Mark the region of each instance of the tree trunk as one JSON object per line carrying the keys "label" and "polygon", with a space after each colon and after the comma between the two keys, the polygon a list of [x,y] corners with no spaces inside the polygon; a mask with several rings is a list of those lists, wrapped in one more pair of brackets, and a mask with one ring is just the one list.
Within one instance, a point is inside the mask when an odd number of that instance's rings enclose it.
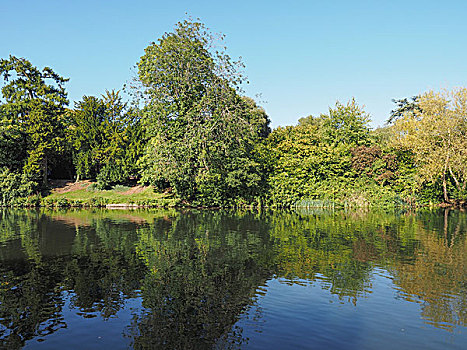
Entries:
{"label": "tree trunk", "polygon": [[449,167],[449,171],[451,176],[454,180],[457,187],[458,191],[462,191],[462,187],[455,175],[450,166]]}
{"label": "tree trunk", "polygon": [[43,161],[43,185],[46,186],[47,186],[48,182],[48,162],[47,155],[45,155]]}
{"label": "tree trunk", "polygon": [[443,173],[443,188],[444,200],[447,204],[448,203],[450,202],[448,196],[447,191],[446,174],[448,165],[449,157],[449,156],[446,158],[445,165]]}
{"label": "tree trunk", "polygon": [[443,189],[444,201],[447,203],[449,203],[449,200],[447,192],[447,186],[445,174],[443,172]]}

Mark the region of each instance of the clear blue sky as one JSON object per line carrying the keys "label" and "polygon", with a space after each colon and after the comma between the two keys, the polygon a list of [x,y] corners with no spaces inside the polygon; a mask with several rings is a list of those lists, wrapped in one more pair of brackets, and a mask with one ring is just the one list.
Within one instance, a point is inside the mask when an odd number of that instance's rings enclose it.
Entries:
{"label": "clear blue sky", "polygon": [[191,1],[132,1],[0,0],[0,57],[5,58],[10,54],[26,58],[39,67],[49,66],[62,75],[70,78],[67,88],[71,102],[80,100],[83,95],[100,95],[107,89],[119,89],[132,75],[131,69],[143,53],[146,46],[167,31],[171,31],[175,23],[185,18],[186,11],[194,18],[199,17],[212,31],[225,33],[230,56],[242,56],[250,83],[245,90],[251,98],[260,93],[274,126],[295,124],[300,117],[323,113],[338,100],[344,102],[353,97],[371,114],[374,126],[383,124],[393,106],[391,99],[411,96],[432,89],[437,90],[467,85],[467,1],[398,1],[292,1]]}

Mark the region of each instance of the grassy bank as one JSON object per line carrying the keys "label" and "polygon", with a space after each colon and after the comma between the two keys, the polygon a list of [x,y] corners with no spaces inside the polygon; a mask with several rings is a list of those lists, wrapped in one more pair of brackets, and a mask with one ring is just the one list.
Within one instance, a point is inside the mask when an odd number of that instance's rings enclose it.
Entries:
{"label": "grassy bank", "polygon": [[[138,208],[162,208],[185,207],[191,205],[177,198],[171,193],[165,193],[155,192],[152,186],[127,186],[117,185],[107,190],[98,190],[95,182],[87,181],[76,182],[61,180],[51,181],[49,192],[22,198],[17,198],[7,206],[17,207],[76,208]],[[259,206],[269,208],[326,208],[330,209],[339,208],[363,208],[430,207],[442,206],[444,204],[429,202],[421,202],[414,200],[403,200],[394,193],[388,193],[380,188],[376,190],[357,190],[349,188],[345,191],[337,191],[332,198],[318,199],[304,199],[282,203],[259,202],[254,205],[236,203],[230,207],[254,208]],[[461,206],[466,204],[452,203],[443,206]]]}
{"label": "grassy bank", "polygon": [[72,183],[70,182],[52,187],[49,194],[40,199],[40,205],[47,207],[104,207],[118,204],[122,205],[146,207],[172,207],[179,204],[178,200],[171,195],[166,193],[156,193],[152,187],[135,186],[131,187],[117,185],[108,190],[97,190],[94,182],[84,181],[79,183]]}

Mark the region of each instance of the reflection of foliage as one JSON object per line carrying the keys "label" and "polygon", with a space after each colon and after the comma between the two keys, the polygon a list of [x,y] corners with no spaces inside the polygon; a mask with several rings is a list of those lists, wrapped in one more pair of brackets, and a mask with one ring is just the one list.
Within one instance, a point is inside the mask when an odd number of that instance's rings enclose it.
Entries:
{"label": "reflection of foliage", "polygon": [[3,261],[0,273],[0,343],[2,348],[13,349],[22,347],[25,341],[35,336],[46,336],[65,326],[60,314],[63,305],[58,284],[61,278],[60,268],[64,261],[54,259],[50,259],[38,265],[24,261],[7,264]]}
{"label": "reflection of foliage", "polygon": [[162,346],[177,349],[188,349],[211,348],[219,338],[226,337],[241,313],[251,301],[257,287],[264,283],[270,272],[263,264],[269,253],[264,250],[268,243],[265,228],[260,222],[247,217],[235,219],[224,214],[201,214],[195,215],[189,214],[177,217],[172,226],[165,231],[143,228],[140,232],[139,250],[151,270],[151,274],[146,277],[142,292],[147,312],[135,319],[129,334],[134,337],[134,348],[153,348]]}
{"label": "reflection of foliage", "polygon": [[67,289],[73,290],[75,294],[72,298],[72,306],[79,308],[83,314],[99,312],[105,318],[115,315],[123,306],[126,298],[137,296],[135,290],[139,289],[139,281],[143,276],[144,270],[139,261],[129,261],[122,255],[118,254],[110,254],[104,251],[95,250],[89,257],[76,257],[68,264],[66,272],[67,278],[65,285]]}
{"label": "reflection of foliage", "polygon": [[99,312],[104,319],[115,314],[121,307],[125,298],[134,296],[146,271],[144,266],[131,249],[132,243],[135,239],[135,231],[133,226],[129,229],[105,220],[98,220],[92,228],[70,227],[37,212],[19,211],[4,211],[0,223],[0,347],[11,349],[22,347],[27,340],[52,333],[66,325],[62,315],[62,310],[67,293],[71,295],[71,305],[79,309],[79,314],[85,317],[95,316]]}
{"label": "reflection of foliage", "polygon": [[244,310],[253,304],[259,288],[270,278],[278,277],[287,283],[316,283],[341,299],[355,303],[372,288],[373,271],[376,267],[392,272],[395,284],[406,300],[421,302],[422,316],[429,324],[447,329],[466,324],[467,296],[465,281],[467,261],[467,215],[461,211],[392,213],[382,212],[311,211],[263,213],[220,212],[208,211],[178,213],[174,211],[96,211],[47,212],[41,211],[3,211],[0,216],[0,347],[19,348],[29,339],[51,333],[66,325],[61,311],[67,298],[80,316],[108,319],[122,309],[127,298],[142,296],[144,310],[137,314],[125,332],[135,348],[206,348],[214,346],[240,345],[247,340],[242,338],[242,331],[233,327]]}
{"label": "reflection of foliage", "polygon": [[140,287],[140,282],[143,278],[146,271],[143,264],[134,254],[132,243],[135,239],[135,231],[104,219],[96,222],[95,227],[96,237],[89,237],[85,230],[81,232],[79,227],[72,250],[80,254],[72,256],[66,267],[66,276],[65,285],[66,289],[74,290],[75,295],[71,298],[72,305],[79,308],[83,315],[98,312],[105,318],[115,315],[122,307],[126,298],[136,296],[136,292]]}
{"label": "reflection of foliage", "polygon": [[429,227],[443,227],[437,232],[443,232],[444,236],[437,236],[426,229],[419,229],[418,235],[421,245],[415,252],[415,258],[412,264],[397,264],[391,271],[395,277],[395,283],[402,287],[404,296],[408,301],[422,302],[422,317],[434,326],[446,329],[452,329],[454,325],[467,325],[467,286],[465,282],[465,276],[467,276],[467,237],[465,233],[467,229],[466,216],[458,212],[449,217],[449,210],[445,210],[444,221],[429,218],[427,223]]}
{"label": "reflection of foliage", "polygon": [[[350,213],[338,212],[333,214],[309,215],[285,214],[273,216],[271,234],[275,239],[276,262],[280,274],[292,280],[297,279],[315,280],[320,275],[324,275],[324,280],[331,293],[336,294],[343,298],[347,297],[355,303],[357,297],[370,287],[370,277],[373,267],[371,262],[386,259],[392,260],[395,254],[404,254],[404,249],[408,254],[411,249],[405,249],[403,243],[399,238],[396,230],[391,230],[391,226],[396,226],[397,216],[382,213],[365,215],[360,217]],[[394,241],[398,242],[400,252],[394,251]]]}

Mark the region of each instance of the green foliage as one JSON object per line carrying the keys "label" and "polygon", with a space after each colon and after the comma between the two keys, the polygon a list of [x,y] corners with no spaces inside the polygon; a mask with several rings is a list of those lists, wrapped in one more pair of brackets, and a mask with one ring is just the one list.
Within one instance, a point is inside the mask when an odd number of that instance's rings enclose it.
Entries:
{"label": "green foliage", "polygon": [[328,144],[337,145],[341,144],[350,145],[367,145],[370,141],[370,130],[369,126],[370,116],[362,109],[364,108],[358,106],[354,98],[345,105],[343,105],[339,102],[336,102],[335,108],[329,108],[329,115],[322,115],[321,118],[323,119],[322,126],[324,139]]}
{"label": "green foliage", "polygon": [[78,178],[96,178],[100,188],[108,188],[113,184],[126,182],[130,176],[137,176],[139,170],[136,164],[142,152],[144,140],[140,121],[138,116],[138,112],[128,107],[123,101],[118,91],[109,91],[101,98],[84,96],[82,101],[76,103],[75,108],[70,114],[70,125],[67,136],[72,144],[74,162]]}
{"label": "green foliage", "polygon": [[427,92],[418,99],[418,108],[404,114],[402,118],[397,120],[394,126],[394,133],[393,142],[395,147],[412,151],[417,167],[417,174],[420,184],[431,182],[435,183],[441,179],[442,184],[444,201],[448,203],[464,203],[467,199],[467,152],[467,89],[463,88],[444,93]]}
{"label": "green foliage", "polygon": [[387,121],[388,124],[391,124],[395,122],[399,119],[403,117],[407,113],[412,113],[416,111],[420,111],[421,109],[419,104],[420,100],[420,96],[414,96],[410,98],[396,99],[392,99],[392,102],[396,104],[398,108],[396,108],[390,112],[390,116]]}
{"label": "green foliage", "polygon": [[102,125],[105,119],[105,107],[103,101],[93,96],[84,96],[82,101],[75,103],[75,108],[70,114],[71,123],[68,134],[73,147],[74,163],[77,175],[83,178],[94,178],[98,173],[103,160],[102,150],[105,146],[105,137],[102,129]]}
{"label": "green foliage", "polygon": [[[392,100],[398,105],[391,113],[387,126],[370,131],[368,114],[352,99],[345,104],[338,102],[324,115],[301,118],[296,126],[280,127],[271,133],[268,115],[253,99],[242,96],[243,64],[230,59],[223,44],[224,36],[213,35],[200,21],[185,20],[176,24],[175,28],[147,47],[138,64],[137,99],[126,103],[118,91],[108,91],[100,97],[86,96],[71,110],[65,111],[68,102],[64,84],[68,81],[48,67],[40,70],[25,59],[12,56],[0,60],[0,73],[4,81],[0,106],[0,163],[2,188],[12,193],[1,195],[3,203],[38,204],[38,199],[30,195],[39,188],[46,191],[48,178],[96,179],[95,191],[138,182],[152,185],[159,191],[174,197],[170,200],[189,206],[281,206],[312,205],[331,206],[412,205],[444,202],[463,206],[467,201],[467,120],[467,89],[458,89],[447,94],[428,93],[408,99]],[[143,202],[154,203],[152,198],[137,198]]]}
{"label": "green foliage", "polygon": [[149,139],[144,156],[140,163],[143,170],[143,181],[151,183],[161,188],[171,187],[178,196],[195,204],[208,205],[225,205],[242,198],[250,200],[260,192],[263,181],[261,167],[253,153],[256,144],[269,133],[269,120],[265,112],[250,99],[242,98],[236,89],[243,79],[235,64],[225,52],[213,50],[214,38],[200,22],[184,21],[176,25],[174,32],[164,34],[162,38],[148,46],[138,65],[140,80],[144,87],[149,102],[145,109],[144,123]]}
{"label": "green foliage", "polygon": [[49,169],[48,165],[52,159],[61,156],[64,134],[63,116],[64,108],[68,103],[67,95],[63,86],[68,79],[63,78],[57,74],[50,68],[46,67],[41,71],[35,67],[27,59],[10,56],[9,59],[0,59],[0,75],[4,76],[5,84],[2,88],[2,95],[6,102],[0,106],[0,115],[9,120],[11,124],[18,126],[27,137],[27,158],[24,162],[24,172],[38,180],[42,177],[42,184],[46,186]]}
{"label": "green foliage", "polygon": [[[309,117],[301,119],[298,126],[275,129],[269,137],[266,146],[271,159],[270,166],[269,188],[270,192],[268,200],[272,205],[283,206],[288,206],[303,200],[333,200],[338,199],[353,186],[356,171],[352,164],[352,149],[358,145],[369,144],[371,140],[369,131],[367,114],[353,100],[344,106],[337,101],[335,109],[330,109],[328,115],[323,115],[319,118]],[[385,167],[382,163],[379,167]]]}
{"label": "green foliage", "polygon": [[[25,198],[33,195],[37,190],[38,184],[25,174],[10,171],[8,168],[4,167],[5,168],[0,168],[0,205],[4,206],[20,204],[21,198]],[[24,204],[31,204],[26,201]]]}
{"label": "green foliage", "polygon": [[129,175],[124,166],[120,164],[116,164],[116,163],[112,161],[106,164],[101,170],[96,178],[97,182],[97,187],[100,189],[109,189],[112,185],[117,184],[125,183],[128,179]]}
{"label": "green foliage", "polygon": [[20,126],[6,119],[2,120],[0,115],[0,167],[7,167],[9,170],[19,172],[22,170],[27,154],[27,134],[22,130]]}

